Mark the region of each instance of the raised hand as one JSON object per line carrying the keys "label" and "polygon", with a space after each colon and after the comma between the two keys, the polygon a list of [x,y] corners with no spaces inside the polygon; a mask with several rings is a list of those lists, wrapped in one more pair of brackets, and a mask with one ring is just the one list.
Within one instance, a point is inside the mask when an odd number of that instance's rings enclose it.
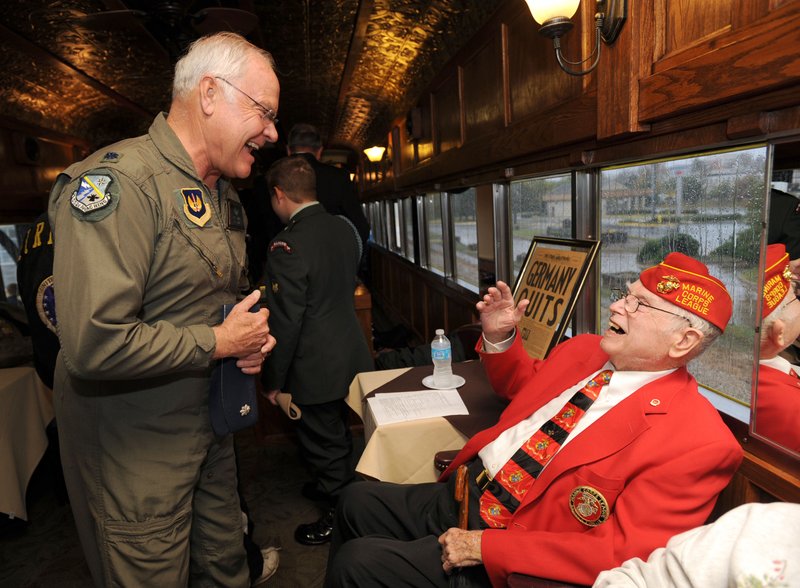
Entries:
{"label": "raised hand", "polygon": [[507,339],[511,334],[523,315],[525,309],[530,302],[525,298],[515,305],[510,287],[502,281],[498,281],[495,287],[490,287],[482,300],[475,305],[480,317],[484,336],[489,342],[496,343]]}

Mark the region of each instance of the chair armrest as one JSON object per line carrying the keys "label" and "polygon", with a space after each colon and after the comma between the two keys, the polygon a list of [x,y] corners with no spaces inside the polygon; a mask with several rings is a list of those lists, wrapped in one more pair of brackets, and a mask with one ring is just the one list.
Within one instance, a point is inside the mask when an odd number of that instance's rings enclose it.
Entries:
{"label": "chair armrest", "polygon": [[434,466],[439,472],[443,472],[452,462],[460,450],[444,450],[436,453],[434,457]]}

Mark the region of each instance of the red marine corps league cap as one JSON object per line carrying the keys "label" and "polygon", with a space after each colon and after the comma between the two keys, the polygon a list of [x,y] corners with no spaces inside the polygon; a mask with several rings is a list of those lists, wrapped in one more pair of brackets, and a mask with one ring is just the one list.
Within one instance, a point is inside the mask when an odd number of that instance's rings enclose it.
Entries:
{"label": "red marine corps league cap", "polygon": [[673,252],[668,254],[660,264],[646,269],[640,275],[640,281],[648,290],[667,301],[709,322],[724,331],[732,313],[732,300],[724,284],[718,279],[710,275],[706,266],[702,263],[682,253]]}
{"label": "red marine corps league cap", "polygon": [[763,290],[762,313],[762,318],[767,316],[778,307],[792,287],[791,282],[792,274],[789,268],[789,254],[785,251],[785,244],[772,244],[767,247],[766,262]]}

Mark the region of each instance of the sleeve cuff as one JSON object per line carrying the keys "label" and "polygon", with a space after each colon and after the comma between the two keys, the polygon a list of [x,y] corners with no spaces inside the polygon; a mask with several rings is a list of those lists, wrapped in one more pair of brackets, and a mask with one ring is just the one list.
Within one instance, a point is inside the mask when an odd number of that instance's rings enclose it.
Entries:
{"label": "sleeve cuff", "polygon": [[516,334],[516,330],[515,328],[510,337],[502,341],[495,343],[490,342],[482,335],[484,353],[501,353],[509,349],[513,344]]}

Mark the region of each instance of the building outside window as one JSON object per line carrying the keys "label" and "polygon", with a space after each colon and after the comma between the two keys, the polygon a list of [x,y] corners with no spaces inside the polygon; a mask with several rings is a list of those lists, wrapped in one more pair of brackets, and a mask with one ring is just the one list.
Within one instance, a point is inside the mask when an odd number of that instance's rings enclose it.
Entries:
{"label": "building outside window", "polygon": [[476,205],[476,188],[470,188],[461,193],[451,193],[449,197],[453,227],[454,278],[458,284],[475,292],[479,291],[478,239]]}
{"label": "building outside window", "polygon": [[515,278],[521,269],[534,236],[571,238],[573,234],[572,205],[572,186],[570,173],[556,176],[526,179],[510,182],[510,216],[512,251],[512,274]]}
{"label": "building outside window", "polygon": [[625,288],[628,283],[636,280],[642,270],[658,263],[669,251],[679,251],[699,259],[708,266],[711,274],[721,279],[729,290],[734,302],[733,316],[723,336],[688,368],[701,384],[741,404],[749,404],[754,344],[760,245],[765,201],[766,146],[641,164],[601,169],[600,214],[602,245],[600,252],[600,329],[604,331],[609,315],[610,288]]}

